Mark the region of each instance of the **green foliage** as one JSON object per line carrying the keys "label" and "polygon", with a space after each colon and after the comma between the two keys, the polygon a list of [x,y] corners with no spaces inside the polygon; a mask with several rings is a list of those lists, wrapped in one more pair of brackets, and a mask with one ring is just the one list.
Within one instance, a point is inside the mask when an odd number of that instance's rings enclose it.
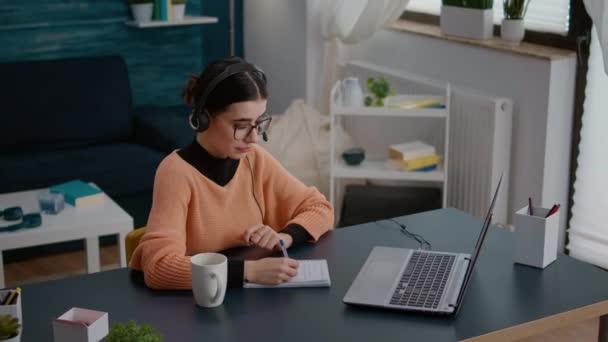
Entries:
{"label": "green foliage", "polygon": [[150,325],[139,325],[134,321],[129,321],[127,324],[117,323],[113,325],[105,340],[107,342],[162,342],[163,340],[162,336]]}
{"label": "green foliage", "polygon": [[370,76],[367,81],[367,88],[372,94],[365,97],[365,106],[373,106],[380,107],[384,106],[384,98],[390,95],[394,95],[397,93],[395,91],[390,89],[390,85],[389,84],[384,77],[379,77],[377,80]]}
{"label": "green foliage", "polygon": [[141,4],[145,4],[152,3],[155,1],[151,0],[127,0],[128,4],[130,5]]}
{"label": "green foliage", "polygon": [[508,20],[523,19],[527,11],[529,3],[531,2],[531,0],[525,1],[527,0],[503,0],[504,17]]}
{"label": "green foliage", "polygon": [[460,7],[469,8],[480,9],[484,10],[493,8],[493,0],[442,0],[443,5]]}
{"label": "green foliage", "polygon": [[0,315],[0,340],[4,340],[12,338],[18,335],[19,333],[20,326],[19,322],[17,318],[10,315]]}
{"label": "green foliage", "polygon": [[176,5],[177,4],[186,4],[186,0],[172,0],[172,4]]}

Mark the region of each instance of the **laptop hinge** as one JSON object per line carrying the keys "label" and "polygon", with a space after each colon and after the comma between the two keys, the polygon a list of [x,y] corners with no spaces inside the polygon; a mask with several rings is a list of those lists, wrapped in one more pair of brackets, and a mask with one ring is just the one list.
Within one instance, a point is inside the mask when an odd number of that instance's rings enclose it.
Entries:
{"label": "laptop hinge", "polygon": [[471,260],[470,257],[464,257],[461,265],[458,271],[458,278],[454,280],[456,284],[460,284],[453,288],[449,298],[447,302],[449,307],[456,308],[458,303],[459,295],[461,291],[461,287],[463,286],[464,278],[467,272],[466,272],[469,266]]}

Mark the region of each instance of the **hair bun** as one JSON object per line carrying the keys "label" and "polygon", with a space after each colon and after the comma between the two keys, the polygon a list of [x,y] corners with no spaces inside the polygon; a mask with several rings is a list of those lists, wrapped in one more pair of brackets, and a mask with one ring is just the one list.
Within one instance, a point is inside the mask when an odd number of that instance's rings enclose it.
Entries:
{"label": "hair bun", "polygon": [[182,93],[182,99],[189,105],[194,106],[195,102],[195,90],[198,84],[199,78],[197,75],[192,75],[184,87]]}

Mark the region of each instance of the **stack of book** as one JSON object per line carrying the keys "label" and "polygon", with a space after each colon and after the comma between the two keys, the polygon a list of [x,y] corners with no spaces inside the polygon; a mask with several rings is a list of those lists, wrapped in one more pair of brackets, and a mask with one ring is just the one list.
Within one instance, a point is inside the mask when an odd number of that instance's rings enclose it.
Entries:
{"label": "stack of book", "polygon": [[80,180],[74,180],[51,186],[49,189],[51,193],[59,193],[63,194],[65,202],[75,207],[86,206],[103,203],[104,199],[104,194],[100,189]]}
{"label": "stack of book", "polygon": [[439,162],[440,158],[436,151],[435,147],[420,141],[408,142],[389,146],[389,153],[388,166],[394,169],[408,171],[429,171],[436,170]]}
{"label": "stack of book", "polygon": [[153,20],[160,21],[167,21],[173,19],[173,15],[172,11],[173,9],[172,4],[172,0],[154,0],[153,15]]}

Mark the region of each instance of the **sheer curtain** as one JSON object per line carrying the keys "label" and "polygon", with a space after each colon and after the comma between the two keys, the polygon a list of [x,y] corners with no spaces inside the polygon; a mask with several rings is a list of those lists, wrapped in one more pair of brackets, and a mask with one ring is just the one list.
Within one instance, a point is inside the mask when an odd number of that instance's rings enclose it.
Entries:
{"label": "sheer curtain", "polygon": [[340,44],[356,44],[369,38],[376,32],[383,29],[385,25],[399,18],[410,0],[323,0],[322,16],[322,34],[325,41],[323,63],[323,79],[320,108],[323,114],[329,114],[329,99],[331,88],[337,79],[338,65],[341,61],[340,50]]}
{"label": "sheer curtain", "polygon": [[568,250],[573,257],[599,266],[608,269],[608,159],[606,155],[605,143],[608,130],[608,115],[604,99],[608,85],[608,77],[604,71],[604,67],[601,47],[596,30],[592,30],[592,36],[588,66],[586,93],[582,120],[581,139],[579,146],[578,167],[576,171],[572,211],[572,217],[570,222]]}
{"label": "sheer curtain", "polygon": [[598,36],[599,44],[604,53],[603,55],[604,67],[605,72],[608,73],[608,52],[607,54],[608,46],[608,6],[605,2],[605,0],[584,0],[584,4],[586,9],[593,21]]}

